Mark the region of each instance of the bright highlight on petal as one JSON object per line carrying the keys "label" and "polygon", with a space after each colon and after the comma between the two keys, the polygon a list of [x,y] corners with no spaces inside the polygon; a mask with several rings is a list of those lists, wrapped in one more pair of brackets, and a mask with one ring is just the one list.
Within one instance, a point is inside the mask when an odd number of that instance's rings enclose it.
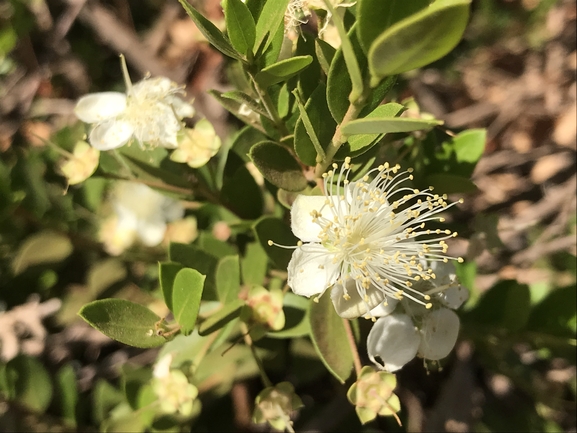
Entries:
{"label": "bright highlight on petal", "polygon": [[74,110],[75,115],[84,122],[89,123],[96,123],[116,117],[123,113],[127,105],[127,100],[126,95],[118,92],[101,92],[87,95],[79,99]]}

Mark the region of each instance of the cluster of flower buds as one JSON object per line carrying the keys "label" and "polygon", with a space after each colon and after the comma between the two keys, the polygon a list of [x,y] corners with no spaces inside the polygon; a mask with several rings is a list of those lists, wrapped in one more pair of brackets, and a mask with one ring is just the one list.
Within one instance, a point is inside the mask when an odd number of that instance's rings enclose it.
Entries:
{"label": "cluster of flower buds", "polygon": [[302,401],[294,391],[293,385],[288,382],[281,382],[275,386],[266,388],[260,392],[255,401],[255,407],[253,415],[253,421],[257,424],[268,422],[274,428],[281,431],[287,430],[293,432],[291,417],[293,413],[303,406]]}

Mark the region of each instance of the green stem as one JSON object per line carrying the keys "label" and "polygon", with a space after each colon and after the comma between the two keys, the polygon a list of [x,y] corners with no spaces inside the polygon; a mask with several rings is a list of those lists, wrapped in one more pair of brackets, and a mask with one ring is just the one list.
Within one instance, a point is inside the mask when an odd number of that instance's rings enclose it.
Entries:
{"label": "green stem", "polygon": [[270,118],[283,137],[291,134],[290,133],[285,124],[281,118],[275,106],[267,92],[266,89],[262,89],[255,79],[254,75],[249,72],[249,75],[253,83],[255,90],[258,95]]}
{"label": "green stem", "polygon": [[265,388],[272,387],[273,385],[266,373],[263,365],[262,361],[256,352],[256,348],[255,348],[251,337],[250,336],[248,328],[243,322],[241,325],[241,331],[244,335],[244,339],[246,344],[250,347],[253,357],[258,367],[261,377],[261,379]]}
{"label": "green stem", "polygon": [[122,156],[118,151],[117,149],[112,149],[112,154],[114,157],[123,167],[126,170],[128,178],[130,178],[130,180],[135,180],[136,178],[127,162],[125,160]]}

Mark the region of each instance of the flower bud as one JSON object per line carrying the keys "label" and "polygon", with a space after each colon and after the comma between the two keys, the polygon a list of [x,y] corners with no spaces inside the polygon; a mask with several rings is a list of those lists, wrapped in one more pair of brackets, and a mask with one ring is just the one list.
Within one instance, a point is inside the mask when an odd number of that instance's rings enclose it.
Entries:
{"label": "flower bud", "polygon": [[266,388],[256,397],[255,404],[255,409],[253,415],[253,422],[257,424],[268,422],[274,428],[282,431],[286,430],[293,431],[290,415],[304,405],[301,400],[295,393],[293,385],[288,382],[281,382],[275,386]]}
{"label": "flower bud", "polygon": [[161,358],[155,366],[153,371],[152,388],[159,400],[161,412],[169,414],[178,413],[184,416],[190,416],[193,410],[193,405],[194,401],[198,395],[198,390],[194,385],[190,384],[187,378],[183,372],[179,370],[171,370],[170,365],[173,357],[169,354]]}
{"label": "flower bud", "polygon": [[270,291],[260,286],[253,286],[248,293],[246,301],[246,305],[241,314],[241,318],[245,323],[250,324],[264,325],[268,328],[274,330],[279,330],[283,328],[285,324],[285,317],[283,309],[283,295],[282,290],[273,288]]}
{"label": "flower bud", "polygon": [[100,151],[92,147],[86,141],[78,141],[74,147],[71,158],[62,161],[59,166],[60,171],[68,180],[69,185],[74,185],[82,182],[91,176],[98,167]]}
{"label": "flower bud", "polygon": [[176,162],[187,163],[190,167],[197,168],[203,166],[217,153],[221,145],[221,140],[217,135],[211,123],[207,119],[202,119],[197,123],[193,129],[185,127],[178,137],[178,148],[174,150],[170,156],[170,159]]}
{"label": "flower bud", "polygon": [[396,375],[382,371],[376,371],[368,366],[364,366],[356,382],[352,385],[347,393],[347,396],[350,402],[355,405],[356,412],[362,424],[364,424],[374,419],[377,415],[384,416],[395,416],[400,425],[399,418],[395,415],[400,409],[400,401],[393,391],[396,386]]}

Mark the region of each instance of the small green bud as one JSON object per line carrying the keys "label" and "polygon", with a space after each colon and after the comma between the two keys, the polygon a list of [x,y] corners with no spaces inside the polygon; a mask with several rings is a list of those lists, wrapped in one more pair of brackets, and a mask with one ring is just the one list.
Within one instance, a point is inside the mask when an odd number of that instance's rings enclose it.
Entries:
{"label": "small green bud", "polygon": [[301,399],[295,394],[293,385],[288,382],[281,382],[275,386],[266,388],[255,398],[255,409],[253,415],[253,422],[257,424],[268,422],[274,428],[282,431],[284,430],[293,431],[290,415],[303,406]]}

